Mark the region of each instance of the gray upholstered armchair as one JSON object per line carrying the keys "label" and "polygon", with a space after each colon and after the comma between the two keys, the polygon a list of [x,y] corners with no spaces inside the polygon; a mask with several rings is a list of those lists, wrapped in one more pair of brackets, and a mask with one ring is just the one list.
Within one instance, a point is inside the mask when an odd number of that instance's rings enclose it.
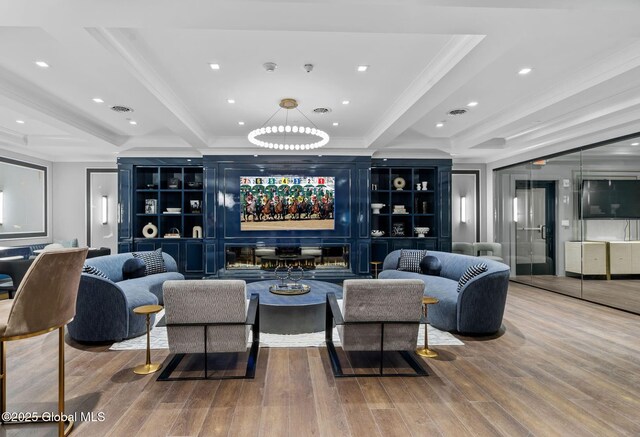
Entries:
{"label": "gray upholstered armchair", "polygon": [[[344,280],[343,303],[344,310],[340,309],[334,293],[327,293],[326,344],[335,377],[392,375],[397,376],[422,376],[428,374],[415,358],[419,324],[421,320],[424,283],[416,279],[394,279],[388,280],[364,279]],[[379,374],[344,374],[333,341],[333,322],[335,322],[344,351],[380,351]],[[392,373],[383,374],[384,351],[398,351],[417,373],[405,374]]]}
{"label": "gray upholstered armchair", "polygon": [[[159,381],[176,380],[227,379],[254,378],[259,346],[259,315],[258,311],[259,295],[252,293],[248,307],[246,303],[246,282],[241,280],[193,280],[177,281],[171,280],[164,283],[163,288],[167,333],[170,352],[175,356],[166,358],[170,361],[158,378]],[[252,327],[252,343],[244,376],[209,376],[209,370],[207,366],[207,354],[219,352],[246,352],[248,337],[250,327]],[[169,377],[186,354],[204,354],[204,377]]]}

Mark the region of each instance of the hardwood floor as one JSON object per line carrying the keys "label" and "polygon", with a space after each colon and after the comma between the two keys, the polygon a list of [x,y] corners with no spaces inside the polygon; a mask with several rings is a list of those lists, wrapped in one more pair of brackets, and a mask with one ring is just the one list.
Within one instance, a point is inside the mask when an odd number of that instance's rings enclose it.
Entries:
{"label": "hardwood floor", "polygon": [[[325,349],[261,349],[256,380],[156,382],[155,377],[134,375],[131,368],[144,361],[144,351],[108,352],[106,346],[86,347],[71,343],[67,347],[67,412],[103,412],[106,420],[76,423],[75,436],[160,436],[164,435],[245,436],[409,436],[441,435],[572,436],[640,435],[640,316],[514,283],[510,284],[503,335],[491,339],[461,337],[466,346],[439,346],[440,358],[426,361],[431,376],[422,378],[356,378],[336,380],[332,377]],[[8,344],[8,399],[10,411],[50,411],[56,406],[56,334]],[[5,435],[54,435],[53,427],[33,426],[29,428],[3,427]],[[215,359],[217,365],[242,368],[242,360]],[[375,366],[370,356],[358,356],[358,365]],[[153,351],[153,361],[165,359],[167,351]],[[392,358],[388,364],[401,366],[402,361]],[[195,369],[195,363],[185,363],[185,369]]]}

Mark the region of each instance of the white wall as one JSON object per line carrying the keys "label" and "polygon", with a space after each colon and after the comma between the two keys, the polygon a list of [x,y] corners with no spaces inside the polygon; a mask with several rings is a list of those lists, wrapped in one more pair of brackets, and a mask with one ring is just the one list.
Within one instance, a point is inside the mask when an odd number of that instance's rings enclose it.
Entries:
{"label": "white wall", "polygon": [[53,162],[53,189],[52,202],[53,209],[52,214],[53,220],[53,240],[65,240],[77,238],[80,246],[87,246],[86,229],[86,176],[88,168],[118,168],[115,159],[113,163],[103,162]]}
{"label": "white wall", "polygon": [[[487,175],[487,164],[458,164],[454,162],[452,168],[454,170],[479,170],[480,176],[480,229],[479,241],[493,241],[493,232],[489,233],[489,229],[493,230],[493,219],[489,220],[487,217],[487,211],[492,211],[491,204],[488,203],[488,191],[492,185],[488,186],[487,181],[488,177],[492,174]],[[452,210],[454,210],[458,207],[453,198],[452,201]],[[468,216],[472,213],[468,204],[467,209]]]}
{"label": "white wall", "polygon": [[0,235],[0,246],[17,246],[37,244],[48,243],[52,241],[52,163],[49,161],[39,159],[2,149],[0,149],[0,157],[8,158],[15,160],[39,165],[47,168],[47,235],[43,237],[33,238],[21,238],[3,239]]}

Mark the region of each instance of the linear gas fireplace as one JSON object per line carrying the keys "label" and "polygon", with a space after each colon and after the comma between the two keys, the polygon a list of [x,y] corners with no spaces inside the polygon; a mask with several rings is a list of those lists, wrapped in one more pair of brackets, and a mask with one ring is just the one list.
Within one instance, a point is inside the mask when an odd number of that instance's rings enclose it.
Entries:
{"label": "linear gas fireplace", "polygon": [[269,271],[274,270],[278,267],[301,267],[305,270],[335,269],[340,270],[350,268],[349,251],[349,245],[327,246],[236,246],[228,245],[225,251],[225,266],[227,270],[264,270]]}

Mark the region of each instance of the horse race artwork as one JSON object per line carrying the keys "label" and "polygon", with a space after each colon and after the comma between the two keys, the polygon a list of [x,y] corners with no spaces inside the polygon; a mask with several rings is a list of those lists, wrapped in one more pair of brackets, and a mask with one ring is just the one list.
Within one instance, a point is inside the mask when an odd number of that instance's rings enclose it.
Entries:
{"label": "horse race artwork", "polygon": [[241,216],[241,231],[276,230],[334,230],[335,177],[311,176],[286,176],[252,177],[240,177]]}

